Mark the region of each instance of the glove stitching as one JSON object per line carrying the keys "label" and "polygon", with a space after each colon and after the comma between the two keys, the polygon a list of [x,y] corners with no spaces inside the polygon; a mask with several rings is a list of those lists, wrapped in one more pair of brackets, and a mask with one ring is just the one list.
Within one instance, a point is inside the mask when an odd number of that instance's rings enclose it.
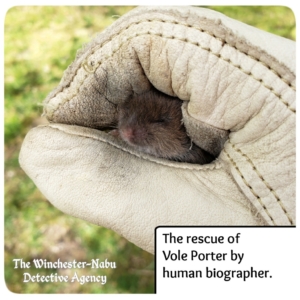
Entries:
{"label": "glove stitching", "polygon": [[[174,36],[166,36],[161,33],[157,33],[148,31],[145,33],[136,33],[134,36],[128,37],[121,43],[120,43],[118,48],[112,51],[111,55],[107,55],[101,60],[96,63],[92,62],[88,63],[88,58],[92,55],[98,50],[128,29],[132,26],[147,22],[157,22],[168,23],[177,25],[181,25],[198,30],[207,34],[217,39],[222,41],[223,45],[226,44],[238,51],[246,55],[250,58],[260,63],[265,66],[268,70],[272,71],[278,78],[287,84],[291,89],[295,90],[295,87],[291,83],[286,80],[278,73],[269,66],[263,62],[256,58],[240,50],[235,46],[229,45],[226,41],[221,39],[217,37],[213,34],[207,31],[192,25],[186,23],[182,23],[177,21],[169,21],[158,19],[151,20],[146,20],[135,22],[129,25],[114,35],[110,37],[110,39],[105,41],[101,44],[94,47],[88,57],[83,61],[81,65],[87,73],[81,81],[75,92],[73,92],[70,98],[64,97],[62,101],[57,105],[56,110],[58,110],[60,106],[73,99],[79,92],[81,86],[90,73],[94,73],[97,68],[106,60],[111,57],[126,43],[136,37],[144,35],[151,35],[158,36],[169,39],[174,39],[188,43],[198,47],[214,55],[218,58],[230,64],[244,73],[248,76],[250,76],[261,84],[277,97],[290,111],[294,113],[296,112],[295,108],[291,107],[289,103],[283,99],[281,94],[277,93],[274,88],[266,84],[261,78],[257,78],[250,72],[245,70],[239,65],[235,64],[228,58],[222,57],[220,53],[214,53],[209,47],[205,47],[201,46],[199,42],[190,41],[186,38],[177,38]],[[64,87],[60,92],[62,92],[69,87],[76,76],[80,68],[78,68],[75,73],[69,84]],[[50,104],[48,103],[46,106]],[[56,95],[52,96],[55,97]]]}
{"label": "glove stitching", "polygon": [[[160,161],[155,160],[155,158],[151,159],[151,156],[147,157],[143,155],[141,155],[129,149],[123,148],[119,145],[115,143],[103,138],[100,136],[97,137],[78,133],[78,132],[74,133],[67,130],[64,130],[56,126],[57,123],[53,123],[55,124],[46,125],[46,127],[50,127],[63,133],[72,135],[88,139],[92,139],[92,140],[104,142],[118,149],[142,159],[161,165],[162,165],[173,168],[189,170],[196,171],[208,171],[221,169],[221,165],[218,161],[214,161],[214,166],[211,165],[213,164],[201,165],[197,165],[189,164],[190,166],[189,167],[185,166],[183,166],[183,163],[179,162],[165,160],[165,162],[163,161],[164,160]],[[74,126],[72,125],[66,125],[69,126]],[[94,129],[95,130],[98,132],[98,130]]]}
{"label": "glove stitching", "polygon": [[277,194],[276,193],[275,191],[270,185],[264,178],[260,172],[259,172],[254,164],[248,156],[244,153],[242,151],[240,148],[236,148],[236,146],[229,141],[229,142],[234,150],[241,154],[242,156],[246,158],[246,159],[250,164],[255,172],[256,172],[258,176],[267,188],[274,196],[277,202],[280,206],[284,213],[288,219],[291,225],[295,225],[287,210]]}
{"label": "glove stitching", "polygon": [[[261,197],[257,194],[256,193],[252,187],[247,181],[240,170],[236,163],[226,150],[224,148],[224,152],[230,161],[233,166],[236,170],[246,186],[248,187],[250,191],[254,196],[257,200],[260,206],[261,207],[263,208],[265,212],[268,216],[273,224],[273,225],[277,225],[269,212],[267,208],[263,203]],[[231,145],[232,145],[230,141],[228,141]]]}
{"label": "glove stitching", "polygon": [[[276,200],[279,205],[289,221],[291,225],[295,225],[287,210],[284,205],[275,191],[271,186],[264,178],[260,172],[259,172],[254,164],[250,158],[239,148],[238,148],[228,140],[228,142],[236,152],[240,153],[244,158],[245,157],[247,161],[251,166],[253,170],[264,184],[268,190],[272,193]],[[254,190],[246,180],[242,174],[240,170],[234,161],[224,149],[224,151],[233,164],[236,169],[240,175],[244,182],[249,188],[252,193],[259,201],[259,202],[266,212],[274,224],[275,225],[276,225],[273,219],[267,211],[265,205],[261,203],[261,199],[254,191]]]}
{"label": "glove stitching", "polygon": [[[161,19],[157,19],[153,19],[143,20],[135,22],[130,24],[126,27],[121,30],[117,33],[113,35],[112,35],[110,39],[103,42],[103,43],[92,48],[92,51],[89,56],[94,54],[97,50],[101,48],[107,43],[114,39],[116,36],[120,35],[131,27],[135,25],[138,25],[144,23],[159,22],[164,23],[184,26],[186,27],[195,29],[203,33],[205,33],[218,40],[222,42],[222,46],[227,45],[233,48],[239,52],[244,54],[251,58],[252,59],[260,63],[270,70],[291,88],[295,90],[295,86],[290,82],[284,78],[276,71],[264,62],[258,58],[257,58],[246,52],[239,49],[234,45],[229,44],[226,40],[223,39],[208,31],[187,23],[175,21],[165,20]],[[177,39],[179,40],[188,41],[187,39]],[[160,33],[161,34],[156,34],[158,35],[163,37],[164,36]],[[88,57],[87,57],[83,64],[87,61]],[[197,42],[197,46],[201,46]],[[194,44],[196,44],[192,42],[191,42],[189,42]],[[94,72],[95,70],[91,71]]]}
{"label": "glove stitching", "polygon": [[[120,43],[118,48],[111,52],[111,56],[107,55],[101,60],[94,64],[94,62],[88,62],[89,57],[106,44],[132,26],[148,21],[139,21],[141,22],[136,22],[128,26],[122,30],[117,34],[113,35],[110,39],[101,44],[94,47],[88,57],[81,64],[85,71],[89,73],[94,73],[99,66],[106,60],[114,55],[124,44],[133,39],[140,36],[145,35],[152,35],[161,37],[169,39],[173,39],[194,45],[214,55],[218,58],[230,64],[244,73],[248,76],[250,76],[261,84],[277,97],[289,110],[295,113],[296,112],[295,108],[291,107],[289,103],[283,99],[281,94],[277,93],[274,88],[268,85],[264,82],[262,78],[258,78],[254,76],[251,72],[244,70],[241,65],[236,64],[228,58],[222,57],[220,53],[214,53],[209,47],[205,47],[201,46],[199,42],[190,41],[186,38],[178,38],[174,36],[166,36],[161,33],[157,33],[148,31],[144,33],[136,33],[134,36],[128,37],[121,43]],[[246,55],[250,58],[260,63],[275,74],[282,81],[288,85],[291,89],[295,90],[295,87],[291,83],[286,80],[278,73],[269,66],[263,62],[256,58],[238,49],[234,46],[229,45],[226,41],[224,41],[212,34],[202,29],[181,23],[177,22],[169,22],[170,23],[184,25],[196,29],[200,31],[208,34],[217,39],[222,41],[224,46],[225,43],[230,46],[236,50]],[[160,20],[151,20],[154,21],[160,21],[164,23],[168,23],[166,21]],[[81,83],[89,76],[87,74]],[[72,98],[66,99],[66,102],[72,100]],[[78,69],[75,74],[74,77],[76,76]]]}

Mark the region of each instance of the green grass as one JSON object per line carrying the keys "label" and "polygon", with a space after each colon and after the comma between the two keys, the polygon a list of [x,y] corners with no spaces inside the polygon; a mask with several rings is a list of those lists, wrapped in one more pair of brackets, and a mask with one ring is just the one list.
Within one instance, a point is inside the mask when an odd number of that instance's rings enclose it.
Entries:
{"label": "green grass", "polygon": [[[5,21],[5,279],[9,290],[18,293],[153,293],[154,286],[153,256],[130,243],[112,231],[63,214],[49,203],[20,168],[18,162],[18,156],[22,141],[29,130],[41,122],[40,116],[42,112],[41,103],[46,96],[59,82],[64,71],[74,58],[78,49],[115,20],[117,15],[122,15],[132,7],[13,7],[8,11]],[[117,262],[117,270],[106,269],[100,275],[107,275],[108,281],[104,286],[92,283],[82,285],[78,284],[22,283],[24,270],[13,268],[13,259],[21,258],[25,261],[30,261],[36,257],[55,261],[59,258],[65,260],[88,261],[95,258]],[[292,11],[285,7],[213,7],[218,11],[249,24],[295,40],[295,20]],[[44,270],[38,273],[45,274],[55,273],[71,275],[76,271]],[[77,271],[82,275],[94,275],[100,272],[86,269]],[[33,269],[29,273],[39,272]]]}
{"label": "green grass", "polygon": [[296,39],[296,28],[295,17],[293,12],[290,8],[282,6],[208,6],[207,8],[213,9],[225,14],[229,17],[239,20],[245,23],[275,34],[294,40]]}

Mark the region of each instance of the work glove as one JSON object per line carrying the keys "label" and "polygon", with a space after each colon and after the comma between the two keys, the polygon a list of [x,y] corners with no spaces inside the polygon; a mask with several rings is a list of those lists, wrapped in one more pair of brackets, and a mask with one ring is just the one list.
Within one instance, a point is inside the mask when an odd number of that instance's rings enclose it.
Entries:
{"label": "work glove", "polygon": [[[75,60],[66,71],[58,87],[48,95],[44,102],[44,114],[51,124],[32,129],[25,138],[20,155],[20,165],[52,204],[65,213],[98,225],[110,228],[138,246],[150,252],[154,253],[154,228],[160,225],[295,225],[295,43],[290,40],[259,30],[208,9],[191,7],[138,7],[121,17],[80,51]],[[101,129],[116,123],[118,104],[122,103],[132,95],[146,92],[153,88],[183,101],[182,110],[184,126],[193,142],[217,158],[212,163],[202,165],[170,161],[142,153]]]}

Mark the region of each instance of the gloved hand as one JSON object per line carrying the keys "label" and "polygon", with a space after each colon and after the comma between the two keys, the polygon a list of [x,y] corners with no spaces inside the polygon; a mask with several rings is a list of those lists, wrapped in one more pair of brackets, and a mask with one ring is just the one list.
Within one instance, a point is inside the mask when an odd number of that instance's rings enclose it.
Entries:
{"label": "gloved hand", "polygon": [[[44,113],[52,124],[32,129],[25,138],[20,155],[20,164],[50,202],[65,213],[114,230],[140,247],[150,252],[154,252],[154,227],[162,225],[295,225],[295,42],[259,30],[207,9],[188,7],[142,7],[133,10],[119,19],[87,45],[77,56],[74,62],[65,73],[59,85],[46,99]],[[152,86],[166,94],[176,96],[185,102],[182,107],[184,123],[192,140],[201,147],[219,157],[209,165],[198,165],[168,161],[137,152],[105,132],[91,128],[108,127],[116,118],[117,104],[125,100],[133,91],[139,93],[149,90]]]}

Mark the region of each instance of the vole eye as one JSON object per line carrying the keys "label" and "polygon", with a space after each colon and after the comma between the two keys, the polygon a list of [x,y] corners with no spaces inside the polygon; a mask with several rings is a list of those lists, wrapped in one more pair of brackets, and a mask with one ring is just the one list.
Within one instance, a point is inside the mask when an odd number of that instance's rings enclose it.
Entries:
{"label": "vole eye", "polygon": [[155,119],[155,123],[164,123],[165,121],[165,119],[161,118],[156,120]]}
{"label": "vole eye", "polygon": [[165,123],[169,121],[171,119],[169,117],[165,116],[161,116],[161,117],[155,120],[154,123]]}

